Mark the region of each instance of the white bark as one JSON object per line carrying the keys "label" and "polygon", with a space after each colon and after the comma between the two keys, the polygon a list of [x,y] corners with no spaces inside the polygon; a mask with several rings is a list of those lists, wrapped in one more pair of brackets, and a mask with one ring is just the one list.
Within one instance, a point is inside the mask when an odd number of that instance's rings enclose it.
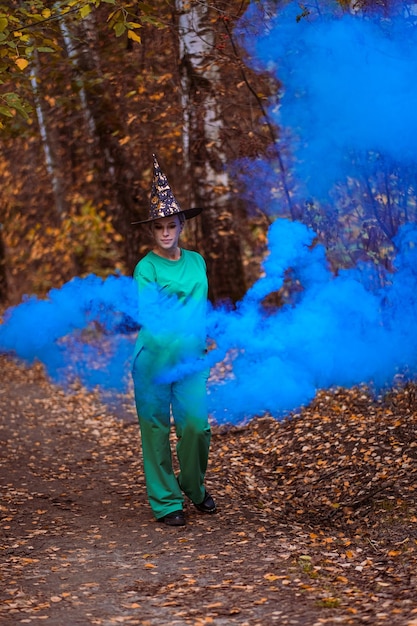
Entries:
{"label": "white bark", "polygon": [[43,146],[47,171],[50,177],[56,205],[57,212],[61,217],[65,209],[64,195],[61,181],[56,164],[53,147],[49,135],[41,96],[39,92],[39,61],[36,51],[34,55],[30,79],[31,84],[34,97],[36,115],[37,115],[38,124]]}
{"label": "white bark", "polygon": [[[179,16],[178,28],[181,63],[182,67],[181,78],[183,118],[183,143],[185,166],[189,167],[193,146],[204,140],[207,155],[202,172],[198,173],[200,180],[204,185],[209,196],[215,195],[215,202],[217,206],[226,204],[228,197],[229,180],[221,165],[225,163],[225,157],[221,144],[221,133],[223,125],[216,94],[221,79],[219,69],[212,57],[215,43],[213,30],[210,24],[210,9],[207,3],[191,0],[176,0],[176,6]],[[195,90],[198,89],[198,105],[196,105]],[[216,170],[211,163],[217,163]]]}
{"label": "white bark", "polygon": [[[88,106],[86,92],[78,64],[78,53],[77,48],[73,40],[73,35],[64,18],[59,20],[59,26],[63,38],[65,49],[79,80],[81,81],[81,85],[79,93],[83,114],[90,133],[93,138],[96,134],[96,127],[93,116],[91,114]],[[59,8],[59,3],[57,5]]]}
{"label": "white bark", "polygon": [[207,259],[211,297],[215,300],[231,299],[237,302],[246,290],[239,238],[234,228],[234,205],[230,196],[230,181],[225,167],[226,157],[222,143],[223,120],[219,96],[222,78],[215,60],[215,34],[211,21],[213,14],[209,4],[198,0],[176,0],[176,6],[179,16],[178,28],[181,60],[181,70],[184,135],[184,165],[189,167],[188,176],[191,186],[191,205],[200,206],[205,209],[200,220],[201,236],[197,231],[199,221],[192,225],[197,240],[204,241],[203,253]]}

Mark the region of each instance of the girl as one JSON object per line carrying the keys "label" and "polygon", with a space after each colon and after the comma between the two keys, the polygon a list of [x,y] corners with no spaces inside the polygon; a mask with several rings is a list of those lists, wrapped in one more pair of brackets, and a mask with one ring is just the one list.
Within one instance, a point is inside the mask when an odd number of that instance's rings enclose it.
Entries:
{"label": "girl", "polygon": [[[137,265],[134,272],[139,294],[139,320],[141,327],[135,349],[133,371],[135,399],[141,433],[145,475],[148,498],[155,517],[166,524],[174,526],[185,525],[183,493],[192,501],[199,511],[213,514],[216,510],[215,502],[204,486],[211,435],[207,412],[206,387],[208,372],[204,364],[206,344],[205,325],[207,302],[207,281],[205,260],[199,254],[180,247],[179,240],[185,221],[199,214],[201,209],[181,210],[154,155],[154,170],[149,218],[138,223],[150,223],[154,244],[153,248]],[[171,414],[174,420],[177,439],[176,450],[180,471],[176,477],[173,470],[170,443]]]}

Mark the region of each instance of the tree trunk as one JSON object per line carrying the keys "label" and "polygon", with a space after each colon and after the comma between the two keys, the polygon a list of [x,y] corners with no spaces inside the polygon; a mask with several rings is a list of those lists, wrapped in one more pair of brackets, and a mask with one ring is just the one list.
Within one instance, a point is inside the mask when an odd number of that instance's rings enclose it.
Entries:
{"label": "tree trunk", "polygon": [[[86,125],[87,128],[92,139],[94,139],[96,135],[96,127],[92,116],[88,108],[86,92],[84,84],[78,68],[78,57],[77,46],[73,39],[72,33],[66,22],[64,17],[57,22],[64,42],[65,50],[70,60],[73,67],[74,73],[81,84],[78,92],[81,103],[82,110]],[[86,142],[86,146],[88,147],[90,143]]]}
{"label": "tree trunk", "polygon": [[61,218],[66,209],[65,196],[59,168],[56,162],[55,152],[50,134],[48,130],[42,99],[39,90],[40,74],[39,61],[37,52],[35,51],[33,59],[31,74],[30,78],[34,99],[37,118],[45,156],[46,168],[51,180],[52,188],[55,200],[57,215]]}
{"label": "tree trunk", "polygon": [[[96,160],[97,183],[100,193],[109,195],[103,205],[111,216],[115,229],[122,237],[124,241],[123,251],[125,263],[129,271],[132,271],[137,261],[137,252],[141,238],[141,230],[131,226],[131,222],[138,219],[137,198],[138,185],[136,184],[137,174],[135,167],[135,162],[130,153],[128,144],[120,141],[125,134],[123,124],[119,119],[116,108],[113,103],[112,88],[101,69],[100,59],[97,51],[99,46],[94,19],[92,13],[77,26],[77,36],[73,38],[68,24],[64,27],[66,43],[74,68],[82,85],[80,95],[89,133],[94,136],[95,154],[90,157]],[[73,43],[75,39],[78,43],[75,47]]]}
{"label": "tree trunk", "polygon": [[225,167],[226,161],[221,138],[223,123],[217,95],[221,80],[219,69],[214,60],[215,35],[210,20],[212,16],[209,4],[190,0],[175,0],[178,14],[178,26],[183,115],[183,133],[184,163],[190,186],[190,205],[201,206],[205,209],[201,217],[202,251],[207,260],[211,299],[215,301],[230,299],[235,302],[243,296],[246,290],[239,236],[236,231],[237,221],[237,201],[231,198],[229,177]]}

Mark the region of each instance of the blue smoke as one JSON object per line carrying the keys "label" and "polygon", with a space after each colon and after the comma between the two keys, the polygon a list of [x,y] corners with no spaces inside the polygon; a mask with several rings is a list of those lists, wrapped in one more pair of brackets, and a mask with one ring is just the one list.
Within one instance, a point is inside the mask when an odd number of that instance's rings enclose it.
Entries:
{"label": "blue smoke", "polygon": [[[265,264],[266,275],[256,283],[233,313],[215,312],[216,339],[222,353],[234,348],[233,374],[231,380],[213,387],[211,398],[213,411],[219,421],[233,422],[236,415],[241,418],[265,412],[278,416],[304,405],[314,397],[317,389],[366,383],[378,389],[392,383],[397,373],[409,378],[415,377],[417,364],[417,334],[415,322],[417,311],[417,225],[404,227],[398,237],[397,270],[390,285],[374,292],[366,290],[369,269],[343,271],[335,278],[328,269],[323,246],[310,247],[315,233],[300,224],[279,219],[271,226],[269,234],[269,256]],[[290,266],[303,287],[296,304],[288,304],[268,315],[261,303],[264,295],[284,285],[284,269]]]}
{"label": "blue smoke", "polygon": [[[270,414],[278,418],[312,401],[318,389],[366,383],[378,390],[392,384],[399,374],[403,380],[414,379],[417,372],[417,223],[402,225],[393,241],[396,251],[394,270],[382,287],[373,266],[362,265],[333,274],[329,268],[326,249],[316,241],[316,233],[302,223],[278,217],[268,231],[268,251],[261,276],[234,309],[211,306],[208,318],[208,332],[212,345],[204,365],[212,368],[213,375],[208,387],[211,417],[219,423],[239,423],[257,415]],[[385,161],[406,168],[415,185],[417,132],[416,25],[404,12],[390,17],[347,15],[328,4],[299,18],[302,10],[293,2],[266,19],[260,12],[277,3],[252,3],[238,30],[255,68],[274,72],[286,88],[282,96],[271,99],[269,115],[280,125],[284,164],[288,171],[287,188],[294,199],[331,198],[334,188],[356,177],[359,155],[382,154]],[[13,353],[28,362],[41,361],[52,378],[64,385],[78,379],[87,386],[125,392],[129,388],[131,360],[138,321],[146,322],[149,312],[138,309],[135,284],[129,277],[115,276],[104,280],[91,275],[85,279],[75,278],[60,289],[52,290],[45,301],[32,297],[6,312],[0,330],[0,351]],[[286,215],[281,178],[268,159],[246,162],[248,180],[262,178],[264,184],[248,185],[252,200],[273,216]],[[192,360],[165,374],[172,378],[202,366]],[[276,298],[289,287],[289,295],[283,303]]]}
{"label": "blue smoke", "polygon": [[38,361],[44,364],[47,372],[54,381],[67,385],[79,380],[90,388],[98,386],[113,389],[123,389],[128,383],[128,367],[134,343],[132,333],[138,328],[135,321],[138,317],[136,290],[132,279],[120,276],[111,276],[105,280],[93,275],[83,278],[75,278],[58,289],[52,289],[44,301],[33,296],[25,298],[21,304],[6,311],[0,330],[0,351],[15,355],[31,364]]}
{"label": "blue smoke", "polygon": [[303,193],[320,198],[327,197],[335,185],[355,173],[352,155],[372,152],[382,154],[387,159],[404,164],[415,163],[415,142],[417,135],[417,84],[414,79],[417,69],[417,29],[414,16],[408,14],[405,3],[399,3],[400,13],[388,16],[352,15],[342,11],[340,5],[322,2],[312,6],[290,2],[268,19],[263,14],[265,3],[252,2],[237,31],[250,56],[250,63],[258,70],[268,70],[283,83],[283,94],[269,106],[269,116],[279,125],[282,138],[290,142],[296,183]]}
{"label": "blue smoke", "polygon": [[[269,254],[264,264],[265,275],[257,281],[234,310],[213,307],[209,312],[208,333],[214,343],[205,365],[215,369],[224,358],[230,367],[219,383],[215,378],[209,387],[210,412],[217,423],[237,423],[256,415],[268,413],[278,417],[309,402],[320,388],[368,383],[380,388],[391,383],[398,372],[411,379],[416,375],[417,361],[417,226],[409,225],[400,230],[396,243],[399,250],[391,284],[373,292],[365,288],[369,278],[365,269],[345,270],[335,277],[328,269],[324,247],[312,244],[316,233],[299,223],[278,218],[269,230]],[[60,289],[53,289],[46,300],[29,297],[21,304],[8,310],[0,327],[0,349],[17,355],[29,363],[39,360],[44,364],[49,375],[59,383],[66,384],[78,379],[89,388],[100,386],[105,389],[125,392],[129,385],[131,361],[135,337],[135,321],[138,317],[136,290],[132,279],[120,276],[103,279],[90,275],[86,279],[75,278]],[[294,302],[270,310],[263,303],[264,298],[284,285],[286,271],[290,266],[301,287]],[[194,367],[189,362],[184,372]],[[172,376],[183,373],[180,367]]]}

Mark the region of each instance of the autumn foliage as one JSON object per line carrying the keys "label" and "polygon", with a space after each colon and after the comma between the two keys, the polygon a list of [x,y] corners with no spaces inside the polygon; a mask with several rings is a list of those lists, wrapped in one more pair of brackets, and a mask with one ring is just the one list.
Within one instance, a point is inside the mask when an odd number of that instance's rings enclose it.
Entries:
{"label": "autumn foliage", "polygon": [[75,386],[69,394],[50,384],[39,366],[25,368],[3,358],[1,363],[5,388],[0,396],[0,431],[3,442],[1,479],[3,495],[0,511],[2,521],[0,621],[15,623],[43,619],[45,623],[138,624],[212,624],[216,622],[315,626],[323,624],[416,626],[417,612],[415,593],[417,560],[416,457],[416,390],[413,384],[377,400],[366,389],[322,391],[311,405],[283,422],[256,417],[246,427],[229,429],[215,427],[207,480],[219,506],[218,514],[208,519],[187,503],[188,526],[173,531],[154,522],[147,502],[133,398],[129,395],[106,407],[97,395]]}
{"label": "autumn foliage", "polygon": [[[174,3],[159,2],[152,7],[142,2],[69,0],[58,5],[49,3],[20,3],[13,7],[0,6],[0,31],[7,53],[0,68],[3,95],[0,166],[2,180],[0,220],[3,225],[9,303],[17,302],[24,293],[43,294],[72,277],[92,272],[102,275],[119,270],[129,274],[149,243],[142,230],[132,228],[130,223],[146,214],[151,180],[151,153],[157,152],[180,202],[187,206],[192,197],[193,177],[182,175],[187,158],[183,153],[183,118],[177,21],[178,17]],[[245,67],[232,35],[232,26],[245,9],[245,3],[218,3],[210,11],[210,28],[214,28],[215,42],[210,62],[219,64],[222,79],[216,94],[224,115],[222,149],[230,160],[262,152],[271,140],[259,105],[273,86],[271,80],[256,76]],[[243,236],[242,246],[233,248],[237,262],[243,254],[246,276],[235,282],[241,297],[247,280],[254,280],[261,257],[251,254],[260,235],[263,239],[267,222],[262,218],[248,223],[236,198],[230,208],[235,219],[239,214],[239,237]],[[215,252],[203,247],[207,237],[200,228],[188,230],[188,245],[197,246],[214,263],[232,235],[229,225],[223,230],[216,226]],[[212,281],[213,287],[225,281],[217,271]]]}

